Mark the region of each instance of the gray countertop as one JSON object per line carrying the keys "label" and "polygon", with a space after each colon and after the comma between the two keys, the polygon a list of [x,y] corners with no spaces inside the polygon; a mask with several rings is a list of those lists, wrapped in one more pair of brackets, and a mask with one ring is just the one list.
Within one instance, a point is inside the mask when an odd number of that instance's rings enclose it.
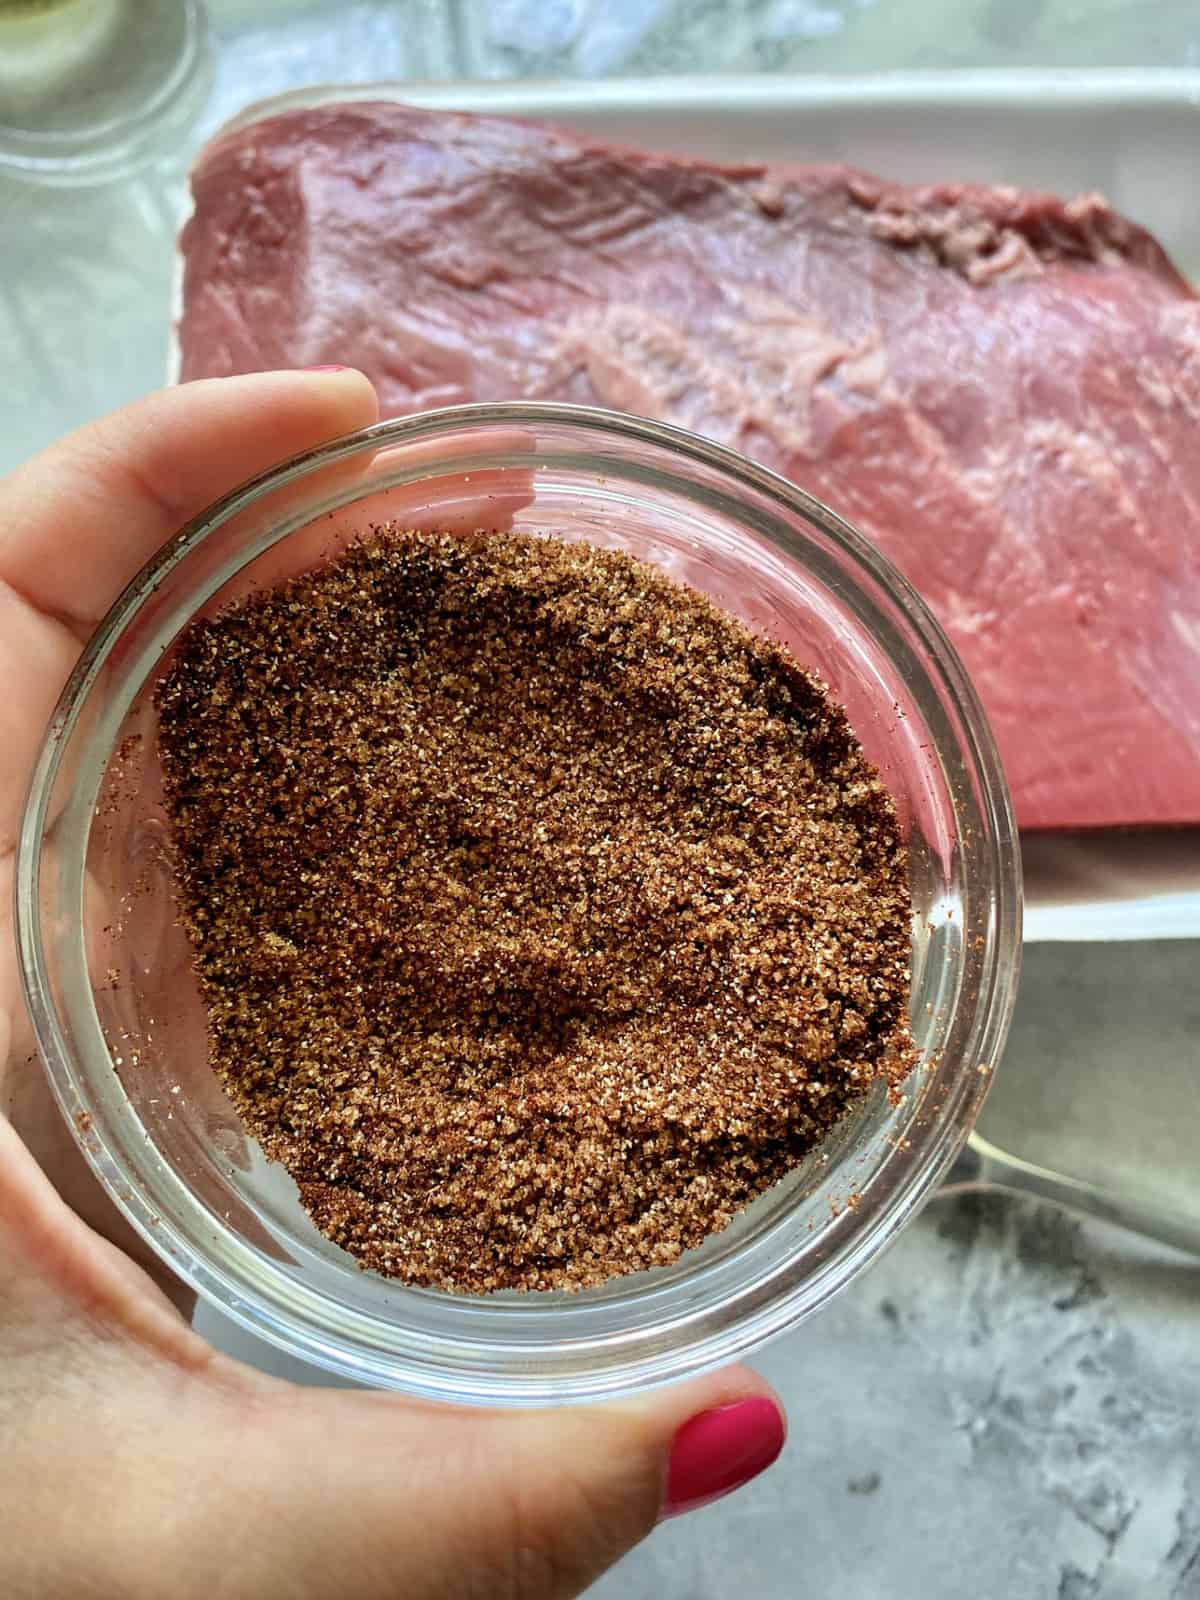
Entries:
{"label": "gray countertop", "polygon": [[[658,1533],[596,1591],[607,1600],[721,1600],[732,1592],[781,1600],[836,1596],[845,1600],[1194,1600],[1200,1588],[1200,1264],[1125,1235],[1001,1193],[936,1199],[884,1257],[825,1313],[763,1353],[759,1364],[788,1401],[792,1427],[786,1454],[776,1471],[723,1505]],[[1086,1062],[1101,1063],[1095,1094],[1133,1074],[1147,1097],[1164,1088],[1162,1123],[1186,1069],[1191,1092],[1178,1106],[1195,1140],[1200,1028],[1194,945],[1043,945],[1027,948],[1023,989],[1002,1079],[1009,1131],[1023,1090],[1040,1111],[1049,1080],[1063,1080],[1078,1098],[1087,1084]],[[1104,1141],[1114,1159],[1133,1154],[1118,1127]],[[1068,1005],[1070,1055],[1063,1055],[1064,1004]]]}
{"label": "gray countertop", "polygon": [[[728,1502],[659,1531],[595,1591],[609,1600],[719,1600],[735,1590],[758,1600],[834,1596],[847,1600],[1200,1600],[1200,1265],[1017,1197],[943,1196],[830,1309],[763,1353],[759,1364],[785,1395],[793,1425],[785,1457],[769,1475]],[[312,80],[744,70],[835,72],[959,66],[1200,65],[1200,14],[1191,0],[845,0],[496,0],[488,7],[423,0],[335,6],[294,0],[212,0],[217,62],[211,97],[190,143],[246,101]],[[187,152],[181,147],[133,182],[72,200],[0,187],[0,369],[6,373],[0,470],[64,430],[162,380],[165,318],[128,307],[167,307],[176,202]],[[1193,1170],[1200,1058],[1195,945],[1031,946],[1012,1040],[991,1114],[1016,1138],[1024,1117],[1044,1159],[1064,1129],[1085,1126],[1093,1168],[1137,1172],[1151,1149],[1146,1128],[1100,1108],[1137,1102],[1156,1116],[1155,1175],[1184,1200],[1200,1192]],[[199,1323],[226,1347],[313,1381],[204,1311]]]}

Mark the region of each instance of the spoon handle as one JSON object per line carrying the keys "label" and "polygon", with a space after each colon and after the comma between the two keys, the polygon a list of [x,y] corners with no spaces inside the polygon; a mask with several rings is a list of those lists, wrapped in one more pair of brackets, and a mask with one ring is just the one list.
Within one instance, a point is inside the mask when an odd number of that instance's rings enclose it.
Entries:
{"label": "spoon handle", "polygon": [[940,1192],[951,1194],[998,1188],[1014,1191],[1054,1203],[1141,1234],[1188,1253],[1200,1257],[1200,1220],[1141,1197],[1132,1186],[1120,1190],[1103,1188],[1038,1165],[1007,1152],[974,1132],[947,1176]]}

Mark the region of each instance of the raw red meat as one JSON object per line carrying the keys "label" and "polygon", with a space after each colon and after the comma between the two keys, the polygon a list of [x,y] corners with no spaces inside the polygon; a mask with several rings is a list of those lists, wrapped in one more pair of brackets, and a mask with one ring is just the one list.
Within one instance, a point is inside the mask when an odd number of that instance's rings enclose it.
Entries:
{"label": "raw red meat", "polygon": [[195,213],[184,231],[183,378],[330,361],[359,365],[377,382],[386,414],[472,399],[535,397],[599,403],[673,420],[729,443],[788,474],[873,536],[923,593],[962,651],[993,721],[1025,828],[1200,822],[1200,303],[1152,237],[1091,196],[1069,202],[1006,188],[897,186],[842,167],[724,167],[606,147],[548,126],[376,104],[349,104],[286,114],[236,132],[209,149],[194,174]]}

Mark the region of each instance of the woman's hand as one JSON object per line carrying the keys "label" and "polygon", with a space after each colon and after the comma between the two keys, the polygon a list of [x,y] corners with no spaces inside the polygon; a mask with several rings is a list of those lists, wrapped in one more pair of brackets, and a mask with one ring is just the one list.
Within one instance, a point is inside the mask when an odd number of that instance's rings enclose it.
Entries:
{"label": "woman's hand", "polygon": [[42,731],[82,643],[129,577],[184,521],[236,483],[286,456],[375,419],[375,395],[361,374],[340,370],[204,381],[158,394],[76,434],[0,483],[0,1156],[0,1592],[9,1600],[243,1600],[471,1600],[573,1596],[647,1532],[659,1516],[712,1500],[767,1467],[783,1443],[782,1413],[762,1381],[740,1368],[626,1405],[555,1412],[498,1413],[427,1406],[384,1395],[304,1389],[267,1378],[216,1353],[189,1329],[187,1293],[125,1224],[95,1183],[49,1095],[19,1000],[11,922],[12,860],[19,811]]}

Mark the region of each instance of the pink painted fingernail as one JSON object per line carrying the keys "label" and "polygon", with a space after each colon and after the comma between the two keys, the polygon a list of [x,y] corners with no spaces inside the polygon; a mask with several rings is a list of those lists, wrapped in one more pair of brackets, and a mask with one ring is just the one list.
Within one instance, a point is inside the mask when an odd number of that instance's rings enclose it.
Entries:
{"label": "pink painted fingernail", "polygon": [[777,1404],[765,1397],[750,1397],[700,1414],[683,1425],[675,1436],[671,1450],[661,1520],[699,1508],[739,1488],[771,1465],[780,1454],[785,1440],[785,1424]]}
{"label": "pink painted fingernail", "polygon": [[309,366],[302,369],[311,372],[339,372],[349,370],[344,364],[324,364],[320,365]]}

